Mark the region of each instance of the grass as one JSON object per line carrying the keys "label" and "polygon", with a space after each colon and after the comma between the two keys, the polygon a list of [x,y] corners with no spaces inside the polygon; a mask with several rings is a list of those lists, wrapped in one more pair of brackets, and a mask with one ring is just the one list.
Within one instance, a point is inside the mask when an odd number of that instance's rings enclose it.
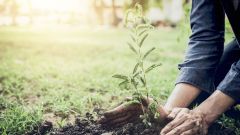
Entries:
{"label": "grass", "polygon": [[[55,121],[55,126],[62,126],[67,121],[72,121],[72,116],[81,115],[96,108],[108,108],[123,99],[130,92],[119,89],[117,80],[111,78],[112,75],[120,71],[124,73],[128,72],[134,60],[133,53],[127,49],[126,42],[129,38],[126,30],[122,29],[100,29],[96,30],[72,27],[68,28],[41,28],[19,27],[0,27],[0,133],[5,134],[23,134],[35,127],[40,122],[47,120]],[[146,43],[156,47],[156,51],[148,58],[148,63],[162,63],[161,67],[149,73],[149,85],[152,91],[151,92],[155,97],[164,101],[174,87],[174,82],[178,73],[177,64],[183,60],[185,50],[187,43],[187,35],[176,29],[173,30],[161,29],[152,32]]]}

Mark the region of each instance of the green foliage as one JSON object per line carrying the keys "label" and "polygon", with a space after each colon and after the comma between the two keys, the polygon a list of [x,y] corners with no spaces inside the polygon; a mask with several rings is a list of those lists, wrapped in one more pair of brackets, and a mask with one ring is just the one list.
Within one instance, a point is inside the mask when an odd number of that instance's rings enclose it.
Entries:
{"label": "green foliage", "polygon": [[231,129],[235,132],[236,135],[239,135],[240,134],[240,130],[239,127],[235,126],[238,125],[240,125],[240,122],[232,118],[226,117],[228,116],[223,115],[218,121],[218,123],[219,123],[224,127]]}
{"label": "green foliage", "polygon": [[[8,108],[0,112],[0,133],[5,134],[13,135],[20,134],[25,134],[29,131],[31,131],[41,122],[42,112],[39,108],[33,111],[27,111],[22,107],[15,103],[8,103],[4,102],[4,106]],[[1,103],[2,105],[0,106],[3,106],[3,103]]]}
{"label": "green foliage", "polygon": [[154,103],[154,102],[149,105],[149,109],[150,113],[154,113],[150,115],[153,115],[154,117],[154,119],[158,119],[160,116],[159,112],[158,114],[157,111],[157,106],[158,108],[157,104]]}

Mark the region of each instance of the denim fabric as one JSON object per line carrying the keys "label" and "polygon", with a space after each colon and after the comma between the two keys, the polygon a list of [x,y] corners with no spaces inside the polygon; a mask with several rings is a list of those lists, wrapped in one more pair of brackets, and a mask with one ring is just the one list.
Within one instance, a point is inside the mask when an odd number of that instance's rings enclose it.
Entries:
{"label": "denim fabric", "polygon": [[[224,49],[224,26],[225,14],[221,4],[219,0],[193,0],[191,13],[190,20],[192,32],[184,62],[181,64],[179,64],[180,74],[177,80],[176,79],[176,84],[181,83],[187,83],[197,87],[202,90],[211,93],[217,89],[221,90],[225,93],[230,96],[237,101],[240,101],[240,66],[239,55],[231,59],[235,60],[229,60],[231,55],[225,55],[228,53],[224,53],[222,56]],[[233,51],[237,47],[238,49],[238,44],[236,40],[230,42]],[[225,51],[231,52],[231,48]]]}
{"label": "denim fabric", "polygon": [[239,44],[240,42],[240,1],[238,0],[220,0],[225,11],[227,16],[228,16],[230,22],[233,29],[233,31],[238,41]]}
{"label": "denim fabric", "polygon": [[233,64],[232,64],[231,68],[227,74],[222,82],[218,85],[217,89],[221,90],[224,93],[228,95],[233,98],[233,99],[239,103],[240,103],[240,61],[237,62]]}

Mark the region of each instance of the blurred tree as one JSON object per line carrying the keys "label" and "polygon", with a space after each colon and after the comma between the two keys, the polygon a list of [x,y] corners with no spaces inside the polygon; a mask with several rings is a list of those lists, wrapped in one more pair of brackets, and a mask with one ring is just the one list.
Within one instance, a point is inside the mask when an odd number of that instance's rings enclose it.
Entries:
{"label": "blurred tree", "polygon": [[33,14],[32,1],[30,0],[26,1],[28,2],[29,13],[28,14],[29,18],[29,22],[32,26],[33,22],[33,20],[34,14],[33,16],[34,12]]}
{"label": "blurred tree", "polygon": [[117,7],[116,6],[115,0],[112,0],[112,26],[117,26],[119,22],[118,19],[116,11]]}
{"label": "blurred tree", "polygon": [[18,11],[19,7],[17,1],[15,0],[9,0],[9,8],[12,19],[12,25],[17,25],[16,18],[17,20]]}
{"label": "blurred tree", "polygon": [[2,0],[0,4],[0,13],[6,12],[7,15],[8,13],[11,17],[12,21],[12,25],[17,25],[16,19],[17,19],[19,8],[19,6],[16,0]]}
{"label": "blurred tree", "polygon": [[0,1],[0,14],[2,14],[5,10],[6,5],[5,7],[6,3],[5,5],[6,1],[6,0],[2,0],[4,1]]}
{"label": "blurred tree", "polygon": [[118,19],[116,11],[116,7],[115,0],[112,0],[112,24],[113,26],[117,26],[118,24]]}
{"label": "blurred tree", "polygon": [[104,17],[103,13],[104,15],[104,10],[105,4],[103,0],[93,0],[93,4],[92,4],[94,8],[96,14],[100,25],[103,25],[104,23]]}
{"label": "blurred tree", "polygon": [[163,0],[149,0],[149,7],[154,7],[161,8],[162,10],[163,6]]}

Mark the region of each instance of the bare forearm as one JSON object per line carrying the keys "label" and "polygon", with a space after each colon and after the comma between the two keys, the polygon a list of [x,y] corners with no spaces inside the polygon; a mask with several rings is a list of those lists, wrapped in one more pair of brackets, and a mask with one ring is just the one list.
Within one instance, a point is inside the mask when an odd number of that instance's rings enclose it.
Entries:
{"label": "bare forearm", "polygon": [[191,85],[183,83],[179,83],[181,84],[177,84],[173,91],[169,97],[166,104],[165,104],[164,108],[167,110],[171,110],[176,107],[179,107],[184,108],[188,106],[200,93],[200,90],[197,88]]}
{"label": "bare forearm", "polygon": [[210,124],[215,121],[218,117],[233,105],[235,101],[232,98],[218,90],[216,90],[212,95],[201,104],[199,106],[194,109],[194,111],[198,111],[204,114],[208,124]]}

